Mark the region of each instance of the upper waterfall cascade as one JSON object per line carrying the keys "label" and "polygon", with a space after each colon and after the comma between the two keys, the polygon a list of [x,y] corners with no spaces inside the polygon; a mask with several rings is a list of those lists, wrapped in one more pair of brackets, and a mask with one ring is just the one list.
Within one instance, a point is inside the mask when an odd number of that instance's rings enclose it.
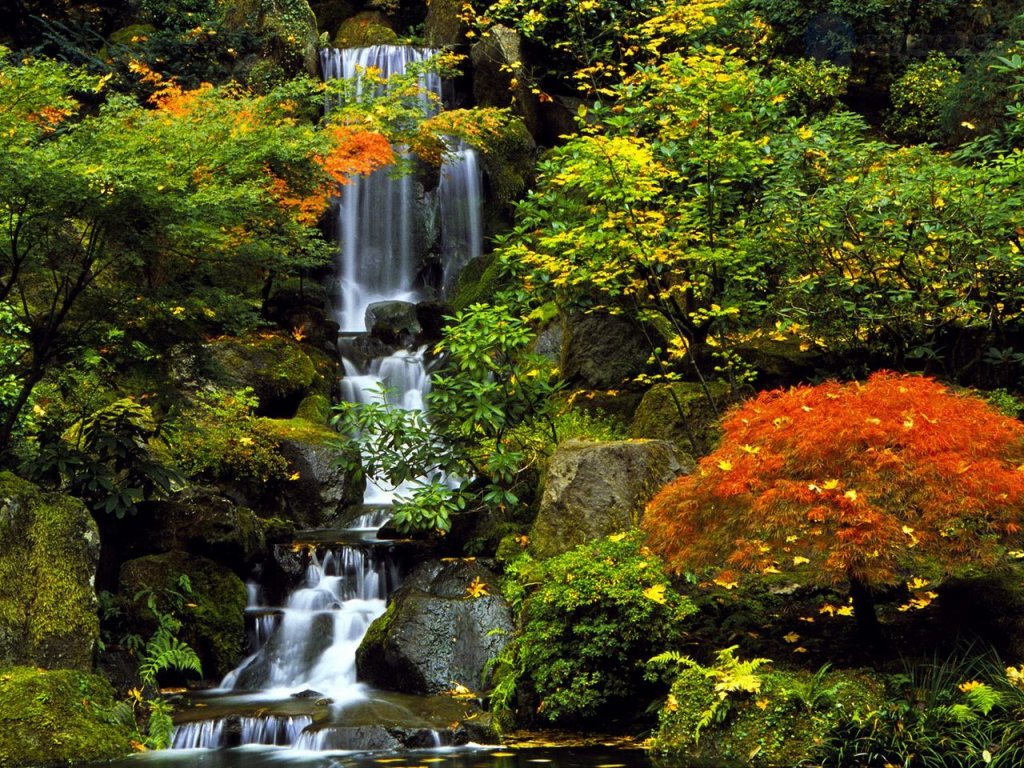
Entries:
{"label": "upper waterfall cascade", "polygon": [[[296,544],[308,560],[304,579],[279,606],[268,604],[260,583],[249,582],[249,614],[251,653],[175,730],[174,749],[209,749],[254,744],[313,750],[367,748],[367,730],[383,711],[403,726],[418,747],[441,743],[430,718],[410,703],[357,682],[355,653],[371,622],[384,612],[388,595],[399,583],[401,573],[389,543],[377,541],[374,534],[387,518],[394,489],[370,482],[364,502],[365,513],[336,534],[330,545]],[[344,331],[364,331],[367,306],[378,301],[414,301],[441,295],[452,286],[459,270],[481,252],[480,171],[474,150],[454,144],[435,191],[425,193],[412,174],[397,176],[386,169],[349,182],[336,203],[338,254],[338,320]],[[393,407],[421,409],[430,382],[424,364],[424,350],[398,350],[361,368],[343,358],[342,396],[356,403],[383,397]],[[398,46],[375,46],[367,48],[323,51],[321,57],[325,78],[355,78],[358,91],[360,73],[371,66],[385,76],[403,73],[411,63],[425,61],[433,52]],[[430,103],[440,103],[441,83],[436,75],[420,75],[420,84]],[[439,258],[442,274],[431,282],[423,278],[426,255],[431,252]]]}

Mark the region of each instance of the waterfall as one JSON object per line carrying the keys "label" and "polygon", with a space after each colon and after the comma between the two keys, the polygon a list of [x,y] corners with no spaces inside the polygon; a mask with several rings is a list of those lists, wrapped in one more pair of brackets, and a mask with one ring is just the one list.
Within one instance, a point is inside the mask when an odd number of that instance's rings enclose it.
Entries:
{"label": "waterfall", "polygon": [[[364,513],[339,531],[313,532],[307,541],[330,541],[322,544],[296,542],[307,562],[304,577],[279,606],[270,604],[258,579],[247,584],[251,653],[206,698],[175,731],[173,749],[216,749],[248,744],[314,750],[391,748],[396,738],[381,725],[376,732],[354,713],[386,711],[403,722],[408,745],[434,747],[442,741],[437,729],[451,722],[435,723],[397,702],[382,702],[386,695],[357,682],[355,653],[371,622],[384,613],[388,596],[398,586],[401,574],[390,544],[376,540],[374,533],[386,522],[393,497],[405,488],[390,488],[380,478],[371,478],[364,501]],[[411,175],[396,177],[385,169],[347,184],[336,204],[338,249],[338,321],[345,331],[365,331],[366,306],[377,301],[416,301],[451,287],[460,268],[480,254],[480,172],[474,151],[457,146],[442,169],[437,193],[424,195]],[[430,385],[425,358],[426,348],[398,349],[361,367],[343,357],[342,396],[350,402],[385,402],[392,407],[421,410]],[[433,52],[396,46],[374,46],[370,48],[321,52],[324,76],[356,78],[356,93],[363,87],[358,73],[372,67],[386,77],[426,60]],[[441,283],[432,287],[419,278],[432,217],[437,220],[443,275]],[[441,84],[436,75],[419,75],[430,108],[440,101]]]}

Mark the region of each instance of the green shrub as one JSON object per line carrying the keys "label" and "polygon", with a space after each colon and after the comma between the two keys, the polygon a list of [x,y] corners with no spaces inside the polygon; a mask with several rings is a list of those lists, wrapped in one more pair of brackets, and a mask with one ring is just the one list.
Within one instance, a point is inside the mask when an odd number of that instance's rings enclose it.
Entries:
{"label": "green shrub", "polygon": [[887,122],[888,129],[900,139],[913,142],[922,141],[941,142],[948,134],[944,126],[944,118],[950,107],[951,99],[961,75],[961,70],[957,62],[941,53],[933,52],[924,61],[911,64],[891,88],[893,110]]}
{"label": "green shrub", "polygon": [[197,394],[192,405],[181,414],[182,426],[172,438],[170,446],[172,456],[181,470],[190,478],[219,479],[229,477],[253,480],[261,482],[284,477],[288,462],[278,452],[279,443],[272,428],[253,415],[258,402],[251,387],[239,390],[227,391],[215,389]]}
{"label": "green shrub", "polygon": [[[506,592],[513,605],[522,605],[520,631],[498,660],[498,680],[491,703],[500,716],[508,716],[518,700],[530,700],[538,717],[552,723],[576,723],[614,714],[625,703],[629,713],[641,712],[655,690],[644,679],[644,665],[651,656],[680,644],[684,633],[685,618],[696,611],[693,602],[673,591],[658,559],[643,546],[636,532],[602,538],[540,563],[524,556],[507,566]],[[520,712],[520,717],[533,717],[528,713]]]}

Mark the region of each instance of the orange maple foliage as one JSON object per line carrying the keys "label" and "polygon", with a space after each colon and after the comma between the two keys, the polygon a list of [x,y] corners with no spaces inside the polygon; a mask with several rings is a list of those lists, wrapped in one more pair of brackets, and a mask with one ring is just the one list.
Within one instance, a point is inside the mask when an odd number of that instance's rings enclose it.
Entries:
{"label": "orange maple foliage", "polygon": [[650,545],[678,571],[708,568],[761,573],[787,570],[805,581],[834,584],[843,581],[865,588],[897,583],[913,572],[938,576],[961,565],[990,566],[1002,556],[1005,546],[1019,542],[1024,499],[1024,424],[1002,415],[979,398],[955,393],[932,379],[880,371],[863,383],[835,383],[764,392],[728,413],[720,448],[700,462],[698,471],[665,487],[649,504],[644,521]]}
{"label": "orange maple foliage", "polygon": [[378,133],[346,126],[329,126],[325,131],[329,141],[329,149],[325,154],[314,154],[313,160],[326,174],[327,180],[308,194],[297,194],[287,182],[269,171],[271,196],[284,208],[290,210],[298,222],[313,226],[329,205],[331,197],[337,194],[337,186],[347,184],[352,176],[368,174],[393,162],[394,154],[391,146],[386,137]]}

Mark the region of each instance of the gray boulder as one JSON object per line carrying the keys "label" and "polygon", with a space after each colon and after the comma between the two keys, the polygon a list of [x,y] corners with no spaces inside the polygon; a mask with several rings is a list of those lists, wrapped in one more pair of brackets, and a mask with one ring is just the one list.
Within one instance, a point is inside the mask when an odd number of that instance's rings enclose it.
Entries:
{"label": "gray boulder", "polygon": [[483,684],[484,667],[507,643],[513,629],[512,615],[507,603],[497,592],[497,576],[471,560],[437,561],[422,563],[393,595],[387,611],[371,625],[357,653],[358,678],[380,688],[414,694],[433,694],[453,689],[458,684],[476,691]]}
{"label": "gray boulder", "polygon": [[383,301],[370,304],[366,309],[365,322],[371,336],[389,345],[402,346],[412,346],[417,336],[423,331],[418,318],[416,304],[402,301]]}
{"label": "gray boulder", "polygon": [[652,351],[642,329],[636,322],[626,317],[594,314],[577,314],[566,318],[561,365],[564,378],[590,388],[605,389],[620,387],[624,381],[642,371]]}
{"label": "gray boulder", "polygon": [[529,89],[526,77],[516,70],[523,67],[522,40],[518,32],[502,24],[497,24],[490,28],[487,35],[482,37],[472,46],[470,55],[473,68],[473,93],[477,105],[487,107],[513,107],[514,112],[522,118],[531,134],[536,134],[538,123],[536,99]]}
{"label": "gray boulder", "polygon": [[96,524],[82,502],[67,495],[42,492],[38,487],[9,473],[0,473],[0,666],[25,665],[49,669],[66,668],[87,671],[91,669],[93,650],[99,635],[95,579],[100,550],[100,539]]}
{"label": "gray boulder", "polygon": [[592,539],[630,529],[638,524],[646,504],[661,487],[686,471],[692,471],[692,461],[685,458],[688,468],[684,469],[671,443],[659,440],[636,440],[601,442],[570,440],[559,446],[549,461],[539,512],[530,535],[531,547],[538,557],[550,557],[567,551]]}

